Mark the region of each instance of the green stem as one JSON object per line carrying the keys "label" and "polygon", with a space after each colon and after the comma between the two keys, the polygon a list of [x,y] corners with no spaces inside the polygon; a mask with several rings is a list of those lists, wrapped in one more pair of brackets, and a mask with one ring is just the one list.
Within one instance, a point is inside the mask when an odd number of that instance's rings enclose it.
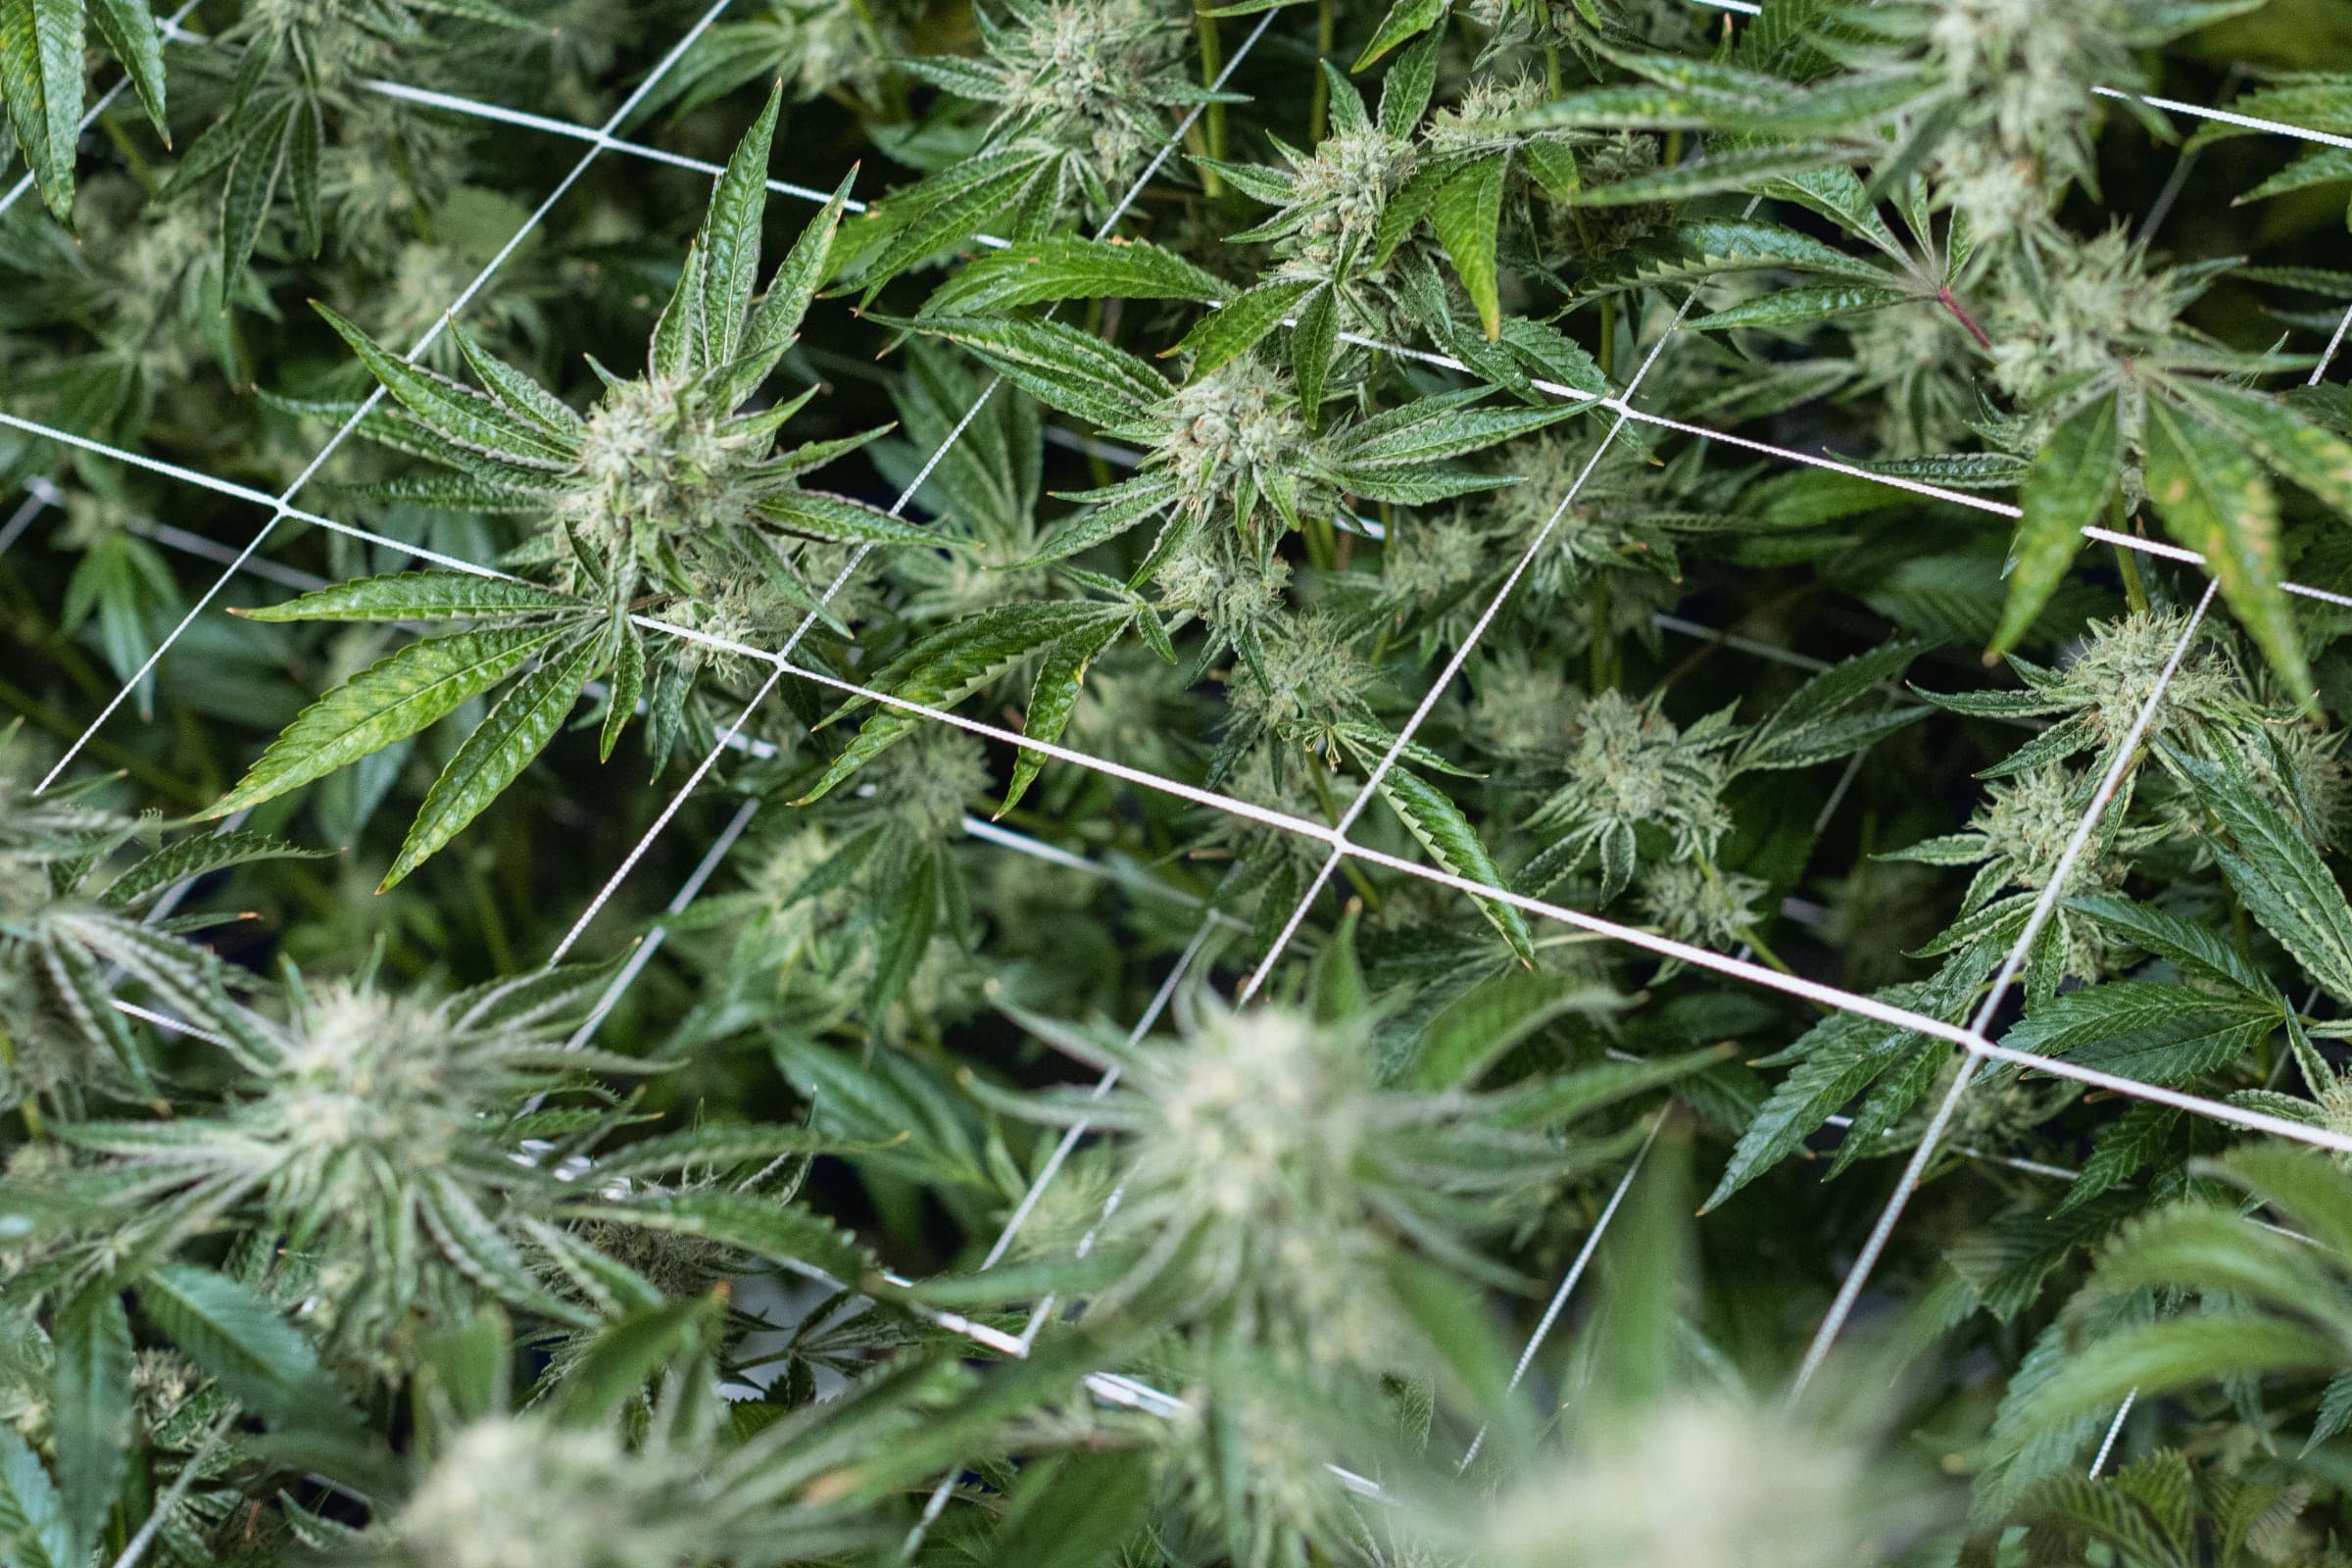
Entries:
{"label": "green stem", "polygon": [[[1310,103],[1309,147],[1323,140],[1328,130],[1329,83],[1322,71],[1315,72]],[[1317,48],[1319,61],[1329,57],[1336,45],[1336,24],[1333,0],[1318,0],[1317,19]]]}
{"label": "green stem", "polygon": [[504,974],[513,972],[516,967],[508,932],[497,895],[486,874],[480,857],[464,857],[465,875],[476,906],[477,922],[494,973]]}
{"label": "green stem", "polygon": [[112,115],[100,117],[99,125],[108,140],[123,159],[133,176],[147,195],[153,196],[159,184],[151,167],[134,141]]}
{"label": "green stem", "polygon": [[[1196,0],[1196,25],[1200,43],[1203,87],[1212,86],[1220,72],[1222,63],[1221,46],[1216,21],[1209,13],[1209,0]],[[1205,130],[1206,153],[1210,158],[1223,160],[1227,148],[1225,105],[1212,102],[1200,119]],[[1201,172],[1205,194],[1213,198],[1222,194],[1223,182],[1213,171],[1203,169]]]}
{"label": "green stem", "polygon": [[[1775,970],[1792,976],[1796,972],[1773,951],[1751,924],[1744,922],[1733,928],[1733,933],[1753,952],[1755,956]],[[1700,855],[1696,862],[1710,888],[1720,893],[1723,888],[1721,873],[1709,856]]]}
{"label": "green stem", "polygon": [[[2128,601],[2133,612],[2143,614],[2150,612],[2151,604],[2136,551],[2123,545],[2113,545]],[[2111,502],[2111,526],[2118,532],[2126,531],[2127,520],[2120,492]]]}
{"label": "green stem", "polygon": [[2118,544],[2114,548],[2129,604],[2135,613],[2145,614],[2151,610],[2151,604],[2137,558],[2137,552]]}
{"label": "green stem", "polygon": [[1588,611],[1590,619],[1589,662],[1589,687],[1594,696],[1616,684],[1615,639],[1610,629],[1611,600],[1606,572],[1596,570],[1588,590]]}
{"label": "green stem", "polygon": [[1604,377],[1612,382],[1615,354],[1616,300],[1613,295],[1603,296],[1600,305],[1598,362]]}
{"label": "green stem", "polygon": [[1302,526],[1310,564],[1318,570],[1329,571],[1335,568],[1337,544],[1334,524],[1328,516],[1317,514],[1302,517]]}
{"label": "green stem", "polygon": [[1735,929],[1735,934],[1751,949],[1755,956],[1775,970],[1793,977],[1796,972],[1770,948],[1752,926],[1742,925]]}

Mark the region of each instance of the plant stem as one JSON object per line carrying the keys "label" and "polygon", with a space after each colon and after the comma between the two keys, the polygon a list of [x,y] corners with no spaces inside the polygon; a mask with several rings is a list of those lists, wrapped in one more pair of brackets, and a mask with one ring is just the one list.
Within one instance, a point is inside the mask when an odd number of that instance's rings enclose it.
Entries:
{"label": "plant stem", "polygon": [[1615,640],[1610,628],[1611,602],[1606,571],[1596,571],[1589,587],[1590,639],[1589,644],[1589,683],[1592,693],[1595,695],[1614,686],[1616,679]]}
{"label": "plant stem", "polygon": [[2118,544],[2114,548],[2128,602],[2135,613],[2145,614],[2151,610],[2151,604],[2137,558],[2137,552]]}
{"label": "plant stem", "polygon": [[487,875],[480,856],[468,856],[464,859],[466,879],[475,902],[478,927],[482,935],[486,953],[496,973],[511,973],[516,968],[514,954],[496,893]]}
{"label": "plant stem", "polygon": [[124,160],[134,178],[149,197],[154,195],[159,183],[149,164],[134,141],[117,122],[112,114],[100,117],[99,125],[109,142]]}
{"label": "plant stem", "polygon": [[1981,348],[1988,350],[1992,347],[1992,342],[1987,333],[1960,304],[1948,284],[1940,287],[1936,297],[1972,336]]}
{"label": "plant stem", "polygon": [[1332,519],[1318,514],[1302,517],[1303,533],[1310,564],[1317,569],[1327,571],[1334,569],[1336,564],[1336,532]]}
{"label": "plant stem", "polygon": [[[2128,601],[2133,612],[2143,614],[2149,612],[2151,605],[2136,551],[2119,544],[2113,546]],[[2112,498],[2110,509],[2110,525],[2118,532],[2128,531],[2121,493]]]}
{"label": "plant stem", "polygon": [[[896,52],[887,44],[869,0],[849,0],[875,60],[887,63]],[[898,72],[886,68],[881,77],[886,111],[891,124],[904,123],[910,116],[904,77]],[[858,104],[853,106],[863,121],[865,105]]]}
{"label": "plant stem", "polygon": [[1318,68],[1314,74],[1310,104],[1309,146],[1321,142],[1327,134],[1330,96],[1328,79],[1320,68],[1320,61],[1329,57],[1335,46],[1336,30],[1333,0],[1317,0],[1317,38]]}
{"label": "plant stem", "polygon": [[1735,934],[1751,949],[1755,956],[1769,966],[1783,974],[1794,976],[1795,972],[1763,939],[1753,926],[1744,924],[1735,928]]}
{"label": "plant stem", "polygon": [[[1209,14],[1209,0],[1196,0],[1196,25],[1200,42],[1203,87],[1213,84],[1221,69],[1222,57],[1216,19]],[[1227,146],[1225,105],[1211,102],[1201,118],[1208,157],[1222,160]],[[1213,170],[1202,169],[1203,192],[1213,198],[1223,194],[1223,182]]]}

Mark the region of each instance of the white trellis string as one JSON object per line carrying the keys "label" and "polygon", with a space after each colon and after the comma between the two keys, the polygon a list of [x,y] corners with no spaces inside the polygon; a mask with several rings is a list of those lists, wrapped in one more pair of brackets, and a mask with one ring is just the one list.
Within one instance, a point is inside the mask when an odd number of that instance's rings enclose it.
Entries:
{"label": "white trellis string", "polygon": [[[457,312],[463,310],[605,151],[601,145],[590,148],[406,354],[405,360],[413,365],[436,340]],[[234,565],[223,570],[34,788],[35,797],[45,792],[72,762],[80,751],[147,676],[233,575]],[[268,502],[272,514],[239,554],[240,563],[257,552],[279,521],[292,514],[293,499],[387,394],[381,384],[375,386],[288,485]],[[715,0],[613,113],[608,130],[638,104],[722,13],[730,0]]]}
{"label": "white trellis string", "polygon": [[[668,801],[554,950],[548,962],[560,961],[577,941],[720,757],[722,748],[714,746]],[[740,730],[770,694],[789,665],[787,662],[822,612],[875,547],[870,541],[860,542],[778,652],[753,656],[772,661],[772,670],[730,727]],[[1099,226],[1095,238],[1104,239],[1143,192],[1206,106],[1198,102],[1191,107]],[[897,518],[991,399],[1002,378],[992,377],[899,495],[886,514]],[[1267,10],[1209,85],[1211,92],[1220,90],[1270,26],[1276,12]]]}
{"label": "white trellis string", "polygon": [[[1951,1082],[1811,1344],[1792,1387],[1800,1393],[1822,1364],[1936,1152],[1941,1137],[1978,1069],[1977,1055],[2002,1059],[2029,1058],[2029,1054],[1995,1048],[1984,1035],[2033,946],[2063,896],[2075,866],[2130,769],[2174,677],[2198,633],[2219,583],[2210,581],[2128,732],[2118,742],[2113,760],[1977,1011],[1969,1031],[1977,1043],[1966,1043],[1970,1057],[1958,1063]],[[2166,1102],[2167,1095],[2157,1093],[2158,1086],[2140,1085],[2137,1097]],[[2089,1082],[2093,1070],[2077,1068],[2071,1075]]]}
{"label": "white trellis string", "polygon": [[[1082,1120],[1068,1128],[1005,1222],[979,1266],[983,1270],[996,1266],[1024,1228],[1040,1200],[1091,1126]],[[1182,980],[1198,958],[1218,922],[1214,917],[1203,921],[1125,1039],[1130,1049],[1141,1042],[1170,1004]],[[1090,1092],[1093,1099],[1104,1098],[1119,1080],[1119,1070],[1116,1066],[1106,1069]],[[1034,1325],[1021,1336],[1026,1344],[1034,1339]]]}
{"label": "white trellis string", "polygon": [[[2351,1153],[2352,1137],[2086,1067],[2066,1060],[1997,1046],[1978,1030],[1770,968],[1351,842],[1346,846],[1349,858],[1550,919],[1660,956],[1964,1047],[1972,1053],[2115,1092],[2193,1111],[2210,1119]],[[800,665],[785,665],[786,672],[837,692],[909,713],[1326,844],[1337,837],[1330,826],[1064,747],[1025,737],[1004,727],[918,703]],[[743,646],[705,638],[737,653],[758,654]],[[694,636],[690,629],[660,625],[659,629]]]}
{"label": "white trellis string", "polygon": [[2306,386],[2317,386],[2321,383],[2333,360],[2345,340],[2347,332],[2352,332],[2352,305],[2348,305],[2344,314],[2339,319],[2326,350],[2307,380]]}
{"label": "white trellis string", "polygon": [[4,523],[0,523],[0,555],[4,555],[24,532],[38,515],[51,505],[50,496],[55,493],[29,484],[25,498]]}
{"label": "white trellis string", "polygon": [[2095,1480],[2102,1471],[2122,1432],[2125,1422],[2135,1402],[2139,1391],[2135,1388],[2129,1392],[2120,1405],[2098,1448],[2088,1471],[2088,1476]]}
{"label": "white trellis string", "polygon": [[[666,940],[670,926],[658,921],[635,947],[581,1024],[565,1044],[565,1050],[578,1050],[586,1044]],[[757,800],[746,801],[730,818],[666,906],[664,913],[673,917],[682,913],[693,903],[724,858],[749,827],[760,805]]]}
{"label": "white trellis string", "polygon": [[[2174,161],[2174,168],[2140,224],[2140,244],[2152,242],[2189,182],[2189,168],[2197,162],[2197,152],[2190,148]],[[2095,1480],[2107,1465],[2107,1457],[2115,1448],[2115,1441],[2124,1434],[2124,1418],[2131,1414],[2131,1405],[2140,1395],[2140,1390],[2131,1390],[2115,1409],[2115,1418],[2107,1427],[2107,1436],[2098,1443],[2098,1452],[2091,1456],[2091,1479]],[[2319,385],[2319,379],[2326,375],[2346,325],[2352,323],[2352,311],[2345,311],[2345,317],[2335,329],[2335,336],[2313,368],[2309,385]],[[2246,74],[2245,64],[2234,64],[2223,79],[2222,96],[2230,96]],[[2098,529],[2092,537],[2105,536],[2110,543],[2121,536],[2110,529]],[[2279,1065],[2286,1065],[2286,1055],[2280,1054]],[[2197,558],[2197,564],[2204,564],[2204,558]],[[2310,1004],[2305,1004],[2305,1010],[2310,1010]],[[2198,555],[2191,549],[2187,555]]]}
{"label": "white trellis string", "polygon": [[[1559,1284],[1518,1356],[1506,1386],[1505,1394],[1515,1393],[1596,1252],[1601,1240],[1635,1181],[1665,1121],[1662,1115],[1656,1116]],[[1481,1451],[1490,1428],[1482,1423],[1457,1465],[1457,1474],[1467,1471]]]}
{"label": "white trellis string", "polygon": [[[114,446],[29,418],[0,412],[0,427],[16,429],[220,494],[277,510],[278,502],[264,492],[194,469]],[[513,574],[409,541],[397,539],[291,505],[282,507],[282,516],[354,538],[395,549],[411,557],[471,575],[516,581]],[[224,557],[231,574],[247,568],[257,555],[249,549]]]}
{"label": "white trellis string", "polygon": [[[2350,1152],[2352,1140],[2239,1107],[2103,1074],[2057,1059],[2006,1052],[1967,1030],[1864,997],[1745,962],[1394,856],[1350,844],[1349,857],[1553,919],[1607,938],[1831,1006],[1962,1045],[1975,1053],[2191,1110],[2208,1118]],[[1334,837],[1331,828],[1234,798],[1064,748],[779,661],[765,651],[642,615],[639,624],[752,659],[774,662],[779,673],[791,673],[852,696],[866,699],[1239,816],[1327,843]]]}
{"label": "white trellis string", "polygon": [[113,1568],[135,1568],[160,1535],[170,1513],[181,1503],[206,1463],[241,1416],[241,1409],[233,1405],[210,1424],[203,1441],[180,1467],[172,1484],[157,1500],[147,1516],[113,1562]]}
{"label": "white trellis string", "polygon": [[2098,96],[2120,101],[2136,101],[2154,108],[2194,118],[2340,149],[2352,149],[2352,137],[2282,122],[2157,96],[2132,94],[2100,85],[2091,90]]}
{"label": "white trellis string", "polygon": [[[2072,1168],[1999,1153],[1962,1145],[1953,1145],[1951,1152],[1981,1162],[2000,1165],[2026,1173],[2063,1182],[2078,1180],[2082,1172]],[[1824,1124],[1847,1131],[1853,1126],[1853,1118],[1840,1113],[1827,1117]],[[1888,1128],[1881,1131],[1881,1138],[1890,1138],[1896,1135],[1896,1129]]]}

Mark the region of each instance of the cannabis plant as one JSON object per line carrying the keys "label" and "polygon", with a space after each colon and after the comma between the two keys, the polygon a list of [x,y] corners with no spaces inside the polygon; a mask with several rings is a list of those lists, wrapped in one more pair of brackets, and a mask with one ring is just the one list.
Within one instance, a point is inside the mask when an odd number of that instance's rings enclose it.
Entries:
{"label": "cannabis plant", "polygon": [[1139,1568],[1587,1564],[2174,1568],[2352,1561],[2351,599],[2352,30],[2337,0],[210,0],[155,16],[122,0],[0,0],[0,1568],[289,1563]]}
{"label": "cannabis plant", "polygon": [[462,621],[469,628],[409,643],[311,707],[218,804],[215,816],[248,808],[413,734],[476,695],[506,686],[505,695],[443,773],[384,884],[393,885],[458,834],[549,743],[589,683],[610,676],[600,753],[608,759],[643,700],[657,770],[679,739],[696,683],[714,662],[724,678],[787,640],[794,617],[823,614],[804,560],[806,544],[930,544],[926,531],[871,506],[799,486],[798,476],[855,450],[866,436],[776,449],[777,430],[818,391],[746,411],[790,346],[822,273],[846,187],[806,231],[755,305],[765,170],[780,100],[775,95],[735,154],[652,338],[645,374],[627,382],[597,367],[606,391],[585,416],[453,328],[481,391],[398,360],[324,306],[320,310],[400,406],[374,427],[378,438],[450,470],[401,493],[421,502],[530,515],[540,531],[507,559],[530,574],[397,573],[337,585],[255,614],[267,620]]}

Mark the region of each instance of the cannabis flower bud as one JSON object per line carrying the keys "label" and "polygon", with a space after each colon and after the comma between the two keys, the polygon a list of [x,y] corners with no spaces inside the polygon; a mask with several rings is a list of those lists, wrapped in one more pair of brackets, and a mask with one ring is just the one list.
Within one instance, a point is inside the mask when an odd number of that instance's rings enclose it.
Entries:
{"label": "cannabis flower bud", "polygon": [[380,1562],[437,1568],[536,1568],[557,1562],[580,1568],[658,1568],[698,1559],[705,1525],[692,1508],[678,1506],[695,1480],[648,1453],[629,1453],[609,1430],[564,1428],[537,1418],[497,1416],[474,1422],[462,1430],[396,1517],[383,1529],[363,1539]]}
{"label": "cannabis flower bud", "polygon": [[1740,873],[1713,872],[1707,867],[1685,860],[1658,865],[1644,873],[1639,897],[1644,913],[1663,935],[1696,946],[1725,950],[1746,939],[1764,918],[1768,886],[1760,879]]}
{"label": "cannabis flower bud", "polygon": [[1304,266],[1305,275],[1324,276],[1343,255],[1358,253],[1369,244],[1384,213],[1418,166],[1414,146],[1374,122],[1336,131],[1317,145],[1311,157],[1295,168],[1291,205],[1270,226],[1287,231],[1286,255]]}
{"label": "cannabis flower bud", "polygon": [[1573,742],[1583,694],[1559,669],[1517,655],[1498,655],[1478,665],[1472,674],[1473,698],[1467,719],[1470,737],[1496,757],[1529,761],[1565,752]]}
{"label": "cannabis flower bud", "polygon": [[2166,682],[2162,676],[2187,626],[2183,613],[2161,611],[2091,625],[2087,637],[2062,666],[2063,687],[2069,706],[2080,711],[2102,746],[2120,743],[2163,685],[2146,734],[2152,738],[2202,720],[2229,720],[2251,714],[2246,685],[2222,646],[2204,637],[2194,641]]}
{"label": "cannabis flower bud", "polygon": [[1171,612],[1196,614],[1211,628],[1237,639],[1250,636],[1279,621],[1291,573],[1290,564],[1279,557],[1270,558],[1207,529],[1192,533],[1170,552],[1155,573],[1163,608]]}
{"label": "cannabis flower bud", "polygon": [[1825,1562],[1877,1560],[1869,1472],[1862,1453],[1747,1404],[1686,1398],[1642,1413],[1560,1469],[1505,1494],[1486,1518],[1474,1559],[1485,1568],[1814,1568]]}
{"label": "cannabis flower bud", "polygon": [[1408,1239],[1460,1238],[1508,1221],[1516,1198],[1533,1194],[1559,1152],[1548,1140],[1489,1124],[1479,1096],[1424,1094],[1382,1086],[1375,1071],[1368,1018],[1331,1024],[1279,1004],[1235,1011],[1202,994],[1178,996],[1179,1041],[1152,1045],[1114,1044],[1043,1020],[1023,1020],[1060,1050],[1124,1071],[1119,1088],[1096,1102],[1100,1125],[1125,1130],[1123,1199],[1105,1220],[1099,1247],[1130,1262],[1123,1279],[1096,1298],[1098,1311],[1138,1306],[1219,1340],[1281,1353],[1296,1367],[1389,1367],[1411,1342],[1409,1320],[1391,1297],[1384,1263]]}
{"label": "cannabis flower bud", "polygon": [[1322,612],[1311,612],[1278,622],[1268,634],[1245,645],[1246,657],[1237,664],[1231,684],[1231,705],[1237,725],[1311,745],[1327,744],[1333,731],[1346,721],[1365,717],[1363,692],[1376,673],[1349,645],[1343,628]]}
{"label": "cannabis flower bud", "polygon": [[1592,856],[1600,860],[1605,893],[1612,896],[1631,881],[1644,834],[1667,845],[1674,859],[1712,859],[1731,819],[1720,799],[1731,773],[1721,753],[1734,738],[1728,712],[1712,714],[1683,731],[1651,705],[1635,705],[1613,689],[1594,696],[1577,715],[1571,748],[1557,768],[1565,781],[1528,817],[1528,826],[1550,839],[1552,845],[1528,867],[1527,881],[1545,887]]}
{"label": "cannabis flower bud", "polygon": [[568,1089],[574,1064],[605,1071],[635,1070],[630,1060],[592,1051],[565,1054],[559,1044],[599,983],[595,974],[574,969],[503,982],[432,1001],[360,982],[310,988],[291,976],[287,1015],[273,1019],[222,1002],[209,1015],[222,1049],[242,1071],[232,1097],[210,1114],[180,1116],[160,1139],[138,1124],[85,1123],[73,1140],[105,1163],[59,1174],[61,1183],[136,1180],[152,1201],[100,1248],[139,1245],[164,1252],[218,1228],[227,1213],[282,1236],[290,1266],[314,1278],[312,1320],[331,1347],[393,1372],[414,1331],[469,1308],[481,1288],[559,1320],[582,1316],[536,1275],[533,1226],[577,1192],[517,1156],[510,1122],[533,1097]]}
{"label": "cannabis flower bud", "polygon": [[1947,138],[1941,147],[1940,181],[1945,198],[1980,241],[1998,240],[2042,223],[2068,186],[2091,172],[2089,137],[2099,107],[2089,84],[2131,78],[2133,69],[2129,47],[2120,36],[2123,7],[2110,0],[2083,0],[2054,8],[2027,0],[1943,0],[1926,28],[1926,56],[1965,111],[1968,133]]}
{"label": "cannabis flower bud", "polygon": [[1159,416],[1165,430],[1148,462],[1177,482],[1177,511],[1197,522],[1213,517],[1229,507],[1244,534],[1252,532],[1256,513],[1271,484],[1296,483],[1288,476],[1308,436],[1287,376],[1254,355],[1242,355],[1175,390]]}

